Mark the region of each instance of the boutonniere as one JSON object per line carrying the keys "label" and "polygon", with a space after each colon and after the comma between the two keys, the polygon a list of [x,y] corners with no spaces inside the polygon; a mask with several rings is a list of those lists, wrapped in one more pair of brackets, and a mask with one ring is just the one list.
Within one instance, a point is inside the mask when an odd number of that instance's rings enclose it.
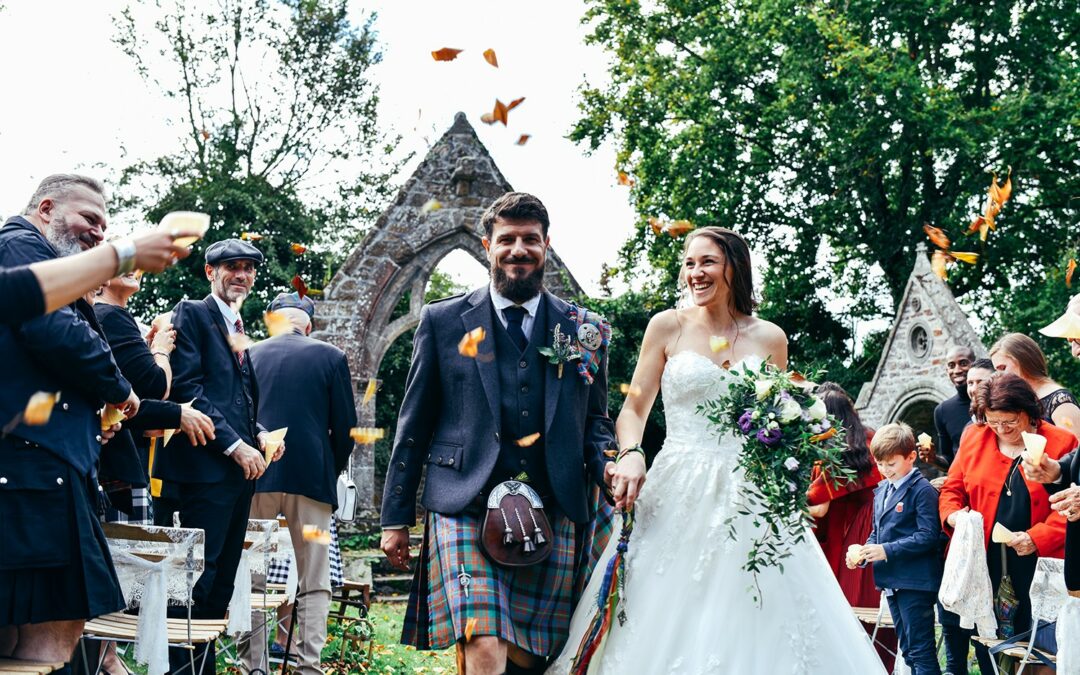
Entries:
{"label": "boutonniere", "polygon": [[570,336],[562,333],[560,324],[556,324],[553,330],[553,341],[551,347],[542,347],[538,348],[539,353],[546,357],[551,364],[557,365],[557,375],[560,380],[563,374],[564,363],[581,359],[581,353],[574,344]]}

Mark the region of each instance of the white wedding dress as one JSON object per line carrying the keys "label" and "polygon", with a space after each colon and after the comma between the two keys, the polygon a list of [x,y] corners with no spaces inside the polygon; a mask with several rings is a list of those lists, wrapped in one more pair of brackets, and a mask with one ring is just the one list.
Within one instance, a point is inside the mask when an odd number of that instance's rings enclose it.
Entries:
{"label": "white wedding dress", "polygon": [[[600,658],[592,663],[589,672],[608,675],[711,674],[879,674],[885,671],[867,635],[852,612],[812,533],[783,562],[783,571],[771,567],[759,574],[761,605],[754,600],[752,575],[742,569],[755,531],[751,518],[741,515],[735,525],[737,539],[732,539],[725,521],[738,511],[740,471],[736,468],[741,442],[733,436],[718,437],[697,409],[699,403],[722,394],[731,375],[702,354],[682,352],[669,359],[661,381],[667,424],[667,438],[651,469],[635,508],[637,520],[629,542],[625,595],[626,623],[614,622]],[[572,618],[568,642],[547,673],[567,674],[584,632],[594,613],[598,585],[617,542],[618,526]],[[750,357],[748,365],[759,366],[759,357]]]}

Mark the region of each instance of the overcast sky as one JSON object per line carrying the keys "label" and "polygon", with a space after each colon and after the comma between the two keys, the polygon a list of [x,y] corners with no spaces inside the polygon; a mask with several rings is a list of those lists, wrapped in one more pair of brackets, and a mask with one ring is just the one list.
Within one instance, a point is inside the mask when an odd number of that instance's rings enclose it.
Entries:
{"label": "overcast sky", "polygon": [[[591,156],[565,138],[578,114],[576,90],[586,80],[604,82],[606,55],[598,48],[584,45],[583,3],[565,0],[542,3],[414,0],[351,2],[352,12],[378,12],[377,28],[384,59],[370,74],[381,85],[381,123],[404,136],[403,143],[418,154],[409,171],[419,162],[427,148],[450,126],[455,111],[464,111],[512,186],[541,196],[552,216],[552,244],[588,292],[596,292],[602,262],[614,262],[619,245],[630,235],[635,219],[625,188],[615,185],[614,150],[608,146]],[[124,0],[1,0],[0,39],[7,55],[0,73],[0,157],[0,215],[20,213],[39,179],[52,172],[76,170],[105,177],[132,163],[175,151],[179,136],[166,120],[179,118],[174,103],[141,81],[127,58],[112,43],[112,17],[128,3]],[[496,97],[506,101],[523,96],[528,100],[510,114],[509,128],[480,124],[479,115],[490,110]],[[469,285],[484,280],[484,271],[472,261],[452,254],[445,265]],[[453,63],[435,63],[429,53],[444,46],[466,50]],[[495,49],[501,67],[493,68],[480,56],[487,47]],[[533,136],[524,147],[514,143],[522,132]]]}

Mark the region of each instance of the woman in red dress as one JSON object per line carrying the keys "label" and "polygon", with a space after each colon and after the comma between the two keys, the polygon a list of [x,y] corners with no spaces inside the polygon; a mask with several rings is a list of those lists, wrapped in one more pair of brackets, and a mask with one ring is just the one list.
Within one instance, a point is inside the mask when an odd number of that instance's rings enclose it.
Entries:
{"label": "woman in red dress", "polygon": [[[811,515],[815,517],[816,536],[846,598],[853,607],[878,607],[881,595],[875,586],[870,567],[850,569],[845,565],[846,551],[851,544],[864,544],[872,529],[874,488],[882,480],[868,447],[874,431],[863,425],[847,392],[837,384],[828,382],[820,385],[816,393],[823,400],[830,415],[834,416],[845,431],[846,448],[841,457],[843,464],[855,473],[854,481],[843,485],[836,485],[824,475],[817,476],[807,492]],[[887,672],[892,672],[897,640],[893,629],[879,629],[876,646]]]}

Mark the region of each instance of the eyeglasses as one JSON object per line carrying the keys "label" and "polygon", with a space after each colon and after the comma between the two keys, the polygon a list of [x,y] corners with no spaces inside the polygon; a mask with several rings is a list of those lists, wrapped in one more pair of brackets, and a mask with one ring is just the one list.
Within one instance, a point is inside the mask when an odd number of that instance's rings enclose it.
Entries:
{"label": "eyeglasses", "polygon": [[1002,421],[986,421],[987,426],[997,429],[1006,431],[1018,428],[1020,424],[1020,418],[1016,418],[1012,420]]}

